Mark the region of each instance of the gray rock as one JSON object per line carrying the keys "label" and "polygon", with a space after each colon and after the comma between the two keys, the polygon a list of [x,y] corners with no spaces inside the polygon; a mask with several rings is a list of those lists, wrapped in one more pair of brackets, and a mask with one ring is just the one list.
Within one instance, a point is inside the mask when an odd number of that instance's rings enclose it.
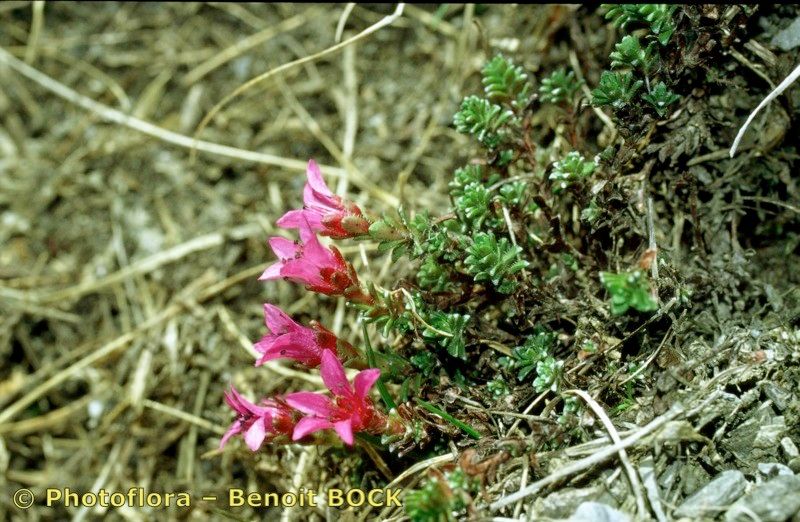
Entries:
{"label": "gray rock", "polygon": [[697,463],[689,462],[682,466],[678,473],[683,494],[687,496],[693,495],[695,493],[702,487],[710,482],[711,478],[707,471]]}
{"label": "gray rock", "polygon": [[604,504],[590,501],[582,503],[572,516],[568,520],[568,522],[630,522],[632,517],[622,512]]}
{"label": "gray rock", "polygon": [[725,522],[751,522],[754,516],[762,522],[783,522],[790,519],[800,508],[800,476],[779,476],[753,488],[750,492],[733,504],[725,514]]}
{"label": "gray rock", "polygon": [[584,489],[566,488],[552,493],[537,503],[536,510],[537,516],[548,518],[565,518],[569,516],[583,503],[592,500],[597,500],[602,492],[602,488],[598,487],[593,487]]}
{"label": "gray rock", "polygon": [[781,440],[781,447],[783,451],[786,458],[791,459],[800,456],[800,452],[794,442],[791,438],[787,436]]}
{"label": "gray rock", "polygon": [[777,384],[770,382],[764,383],[764,391],[768,398],[772,400],[778,411],[783,412],[788,406],[792,396],[792,393],[784,389]]}
{"label": "gray rock", "polygon": [[787,466],[780,463],[758,463],[758,472],[764,479],[768,480],[777,476],[791,476],[795,473]]}
{"label": "gray rock", "polygon": [[775,46],[779,47],[781,50],[788,51],[800,45],[800,17],[798,17],[786,28],[778,32],[772,39],[770,43]]}
{"label": "gray rock", "polygon": [[756,472],[756,463],[778,460],[778,453],[780,449],[780,441],[785,435],[787,428],[784,416],[772,416],[765,412],[758,413],[744,422],[728,434],[721,444],[724,449],[733,453],[740,463],[740,469],[748,472]]}
{"label": "gray rock", "polygon": [[685,500],[673,513],[674,518],[695,518],[705,515],[713,514],[722,512],[741,497],[747,486],[747,482],[742,472],[737,470],[730,470],[721,473],[710,482]]}

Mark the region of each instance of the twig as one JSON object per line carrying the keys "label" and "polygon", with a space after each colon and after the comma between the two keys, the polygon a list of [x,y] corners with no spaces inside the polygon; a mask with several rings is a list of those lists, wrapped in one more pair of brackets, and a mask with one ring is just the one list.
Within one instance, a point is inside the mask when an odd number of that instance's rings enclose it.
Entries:
{"label": "twig", "polygon": [[[570,49],[569,56],[570,64],[576,75],[576,77],[581,84],[581,88],[589,101],[592,97],[591,91],[586,83],[575,51]],[[617,133],[616,127],[610,117],[597,107],[592,105],[592,110],[600,119],[603,123],[611,132],[611,136],[609,142],[613,142],[616,139]]]}
{"label": "twig", "polygon": [[[98,115],[105,120],[122,125],[168,143],[190,149],[226,157],[285,168],[290,170],[306,172],[307,162],[264,153],[256,152],[196,139],[160,127],[112,108],[86,97],[19,60],[4,49],[0,48],[0,61],[41,86],[68,101]],[[340,177],[349,175],[345,170],[334,166],[320,165],[321,169],[327,174]],[[377,197],[385,199],[384,191],[376,190],[374,186],[359,186],[364,190]],[[392,205],[395,200],[385,201]],[[358,179],[353,182],[358,185]]]}
{"label": "twig", "polygon": [[453,461],[456,459],[455,455],[451,453],[430,458],[417,463],[412,466],[401,473],[385,487],[388,490],[399,484],[408,477],[418,472],[437,465]]}
{"label": "twig", "polygon": [[[298,492],[304,484],[309,458],[312,452],[317,452],[313,445],[303,449],[302,453],[301,453],[294,470],[292,481],[293,490]],[[294,509],[290,507],[284,507],[280,518],[281,522],[287,522],[291,520]]]}
{"label": "twig", "polygon": [[87,367],[89,367],[126,346],[141,334],[171,318],[184,308],[182,301],[192,294],[208,284],[209,273],[203,275],[181,295],[177,296],[174,303],[155,315],[149,318],[134,329],[120,336],[56,374],[13,403],[0,413],[0,424],[8,421],[37,399],[52,389]]}
{"label": "twig", "polygon": [[[355,146],[355,141],[358,130],[358,82],[356,72],[356,45],[345,47],[342,54],[343,62],[345,96],[343,97],[344,129],[342,147],[342,154],[346,160],[351,161]],[[340,177],[337,186],[337,194],[347,194],[349,177]]]}
{"label": "twig", "polygon": [[632,435],[616,443],[585,458],[563,467],[555,472],[517,492],[497,500],[488,507],[492,510],[497,510],[515,503],[520,499],[533,495],[545,487],[558,482],[563,479],[607,460],[617,454],[620,450],[631,446],[646,436],[654,432],[668,422],[683,414],[686,410],[681,404],[675,404],[672,408],[643,427]]}
{"label": "twig", "polygon": [[652,196],[647,198],[647,222],[649,241],[648,247],[653,253],[653,259],[651,263],[651,272],[653,280],[657,282],[659,277],[658,267],[657,246],[655,234],[653,200]]}
{"label": "twig", "polygon": [[335,33],[334,41],[338,43],[340,42],[343,34],[344,28],[349,17],[356,4],[357,3],[347,3],[338,21]]}
{"label": "twig", "polygon": [[369,191],[380,198],[391,206],[396,207],[399,203],[398,198],[370,182],[367,178],[339,148],[330,136],[324,132],[315,119],[306,110],[282,79],[277,80],[284,87],[280,89],[281,93],[302,122],[311,133],[339,163],[345,166],[347,172],[352,173],[349,177],[360,187]]}
{"label": "twig", "polygon": [[31,28],[28,39],[24,59],[25,63],[30,64],[35,61],[37,53],[37,48],[39,39],[43,25],[44,19],[44,8],[45,2],[42,0],[35,0],[32,4],[32,17]]}
{"label": "twig", "polygon": [[[529,471],[530,467],[530,463],[529,459],[523,459],[523,469],[520,481],[520,486],[519,491],[524,490],[527,484]],[[522,508],[522,503],[523,499],[520,499],[517,503],[514,509],[513,515],[515,520],[519,520]]]}
{"label": "twig", "polygon": [[800,64],[774,89],[773,89],[751,113],[740,129],[732,145],[729,153],[731,158],[734,156],[741,140],[752,121],[759,112],[768,104],[780,95],[794,82],[800,77]]}
{"label": "twig", "polygon": [[[120,438],[114,445],[109,453],[106,457],[106,461],[91,487],[88,491],[98,491],[106,485],[113,467],[119,463],[119,456],[123,446],[124,439]],[[89,505],[83,504],[75,514],[72,519],[73,522],[83,522],[89,509]]]}
{"label": "twig", "polygon": [[2,288],[4,296],[26,302],[31,302],[39,304],[72,300],[77,299],[88,293],[92,293],[129,278],[137,274],[144,274],[152,272],[162,266],[179,260],[191,254],[223,245],[228,239],[236,239],[241,240],[250,238],[262,233],[261,227],[251,223],[234,228],[226,233],[218,232],[202,235],[133,263],[101,279],[83,282],[68,288],[45,292],[24,292],[8,288]]}
{"label": "twig", "polygon": [[[647,510],[644,497],[641,490],[642,486],[637,473],[632,465],[624,448],[619,448],[618,454],[627,474],[631,487],[636,499],[638,513],[641,518],[647,516]],[[600,405],[587,393],[581,390],[566,390],[565,393],[576,395],[583,399],[590,408],[601,421],[615,445],[620,445],[621,441],[619,434],[608,416]]]}
{"label": "twig", "polygon": [[446,332],[435,327],[430,324],[421,317],[416,308],[413,297],[405,288],[400,288],[400,290],[404,295],[407,299],[407,301],[411,308],[412,315],[426,327],[432,331],[440,335],[449,338],[455,337],[452,333]]}
{"label": "twig", "polygon": [[[521,414],[527,416],[530,411],[542,400],[549,394],[549,390],[546,390],[538,395],[523,411]],[[509,437],[512,432],[519,426],[521,419],[526,417],[520,417],[514,422],[504,436]]]}
{"label": "twig", "polygon": [[517,243],[513,227],[513,223],[508,209],[506,205],[502,205],[502,210],[505,222],[507,226],[509,234],[512,243],[516,248]]}
{"label": "twig", "polygon": [[214,70],[240,55],[259,45],[264,43],[278,35],[292,30],[304,24],[308,18],[307,11],[284,20],[278,24],[246,37],[223,50],[194,68],[185,75],[181,82],[186,87],[190,86]]}
{"label": "twig", "polygon": [[226,429],[207,420],[179,409],[154,401],[150,399],[146,399],[141,403],[146,407],[173,416],[211,432],[222,435],[226,432]]}

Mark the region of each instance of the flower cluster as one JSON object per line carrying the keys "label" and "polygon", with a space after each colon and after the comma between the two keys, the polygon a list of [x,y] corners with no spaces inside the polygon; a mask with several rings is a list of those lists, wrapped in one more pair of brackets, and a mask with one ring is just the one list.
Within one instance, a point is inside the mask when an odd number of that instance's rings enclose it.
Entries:
{"label": "flower cluster", "polygon": [[322,178],[317,164],[312,160],[308,163],[307,176],[308,180],[304,190],[304,208],[290,211],[278,220],[278,226],[291,229],[299,228],[300,243],[281,237],[272,237],[268,243],[280,261],[266,269],[259,279],[270,280],[282,278],[305,285],[308,290],[328,295],[342,295],[355,303],[372,304],[373,298],[362,289],[355,270],[343,257],[336,247],[325,248],[314,233],[339,239],[357,237],[368,234],[370,223],[354,203],[344,201],[330,191]]}
{"label": "flower cluster", "polygon": [[[265,322],[269,332],[253,345],[260,355],[255,363],[257,367],[275,359],[291,359],[309,369],[319,367],[321,376],[331,395],[308,392],[298,392],[264,399],[258,404],[251,403],[232,388],[224,398],[238,416],[221,440],[221,448],[234,435],[241,435],[251,451],[257,451],[265,441],[300,441],[321,430],[333,430],[345,444],[354,444],[354,434],[361,432],[379,434],[396,431],[399,427],[376,407],[368,393],[381,375],[378,368],[366,368],[360,351],[314,320],[307,326],[299,324],[277,306],[267,303],[264,307]],[[336,239],[358,237],[368,234],[370,223],[358,206],[333,194],[324,182],[318,165],[313,160],[308,163],[303,209],[289,211],[277,221],[279,227],[299,230],[299,243],[279,236],[268,241],[279,261],[266,269],[259,280],[283,279],[302,284],[309,290],[331,296],[343,296],[353,303],[372,304],[375,299],[362,288],[353,266],[346,261],[336,247],[324,247],[316,233]],[[344,364],[362,369],[351,382],[346,377]]]}

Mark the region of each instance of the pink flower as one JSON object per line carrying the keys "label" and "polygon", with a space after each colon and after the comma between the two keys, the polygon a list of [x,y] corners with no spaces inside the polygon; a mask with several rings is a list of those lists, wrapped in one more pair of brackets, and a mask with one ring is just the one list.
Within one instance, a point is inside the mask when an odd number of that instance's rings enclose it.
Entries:
{"label": "pink flower", "polygon": [[308,367],[316,367],[320,365],[322,352],[326,349],[332,351],[335,355],[351,359],[357,357],[358,353],[352,345],[346,341],[339,339],[331,332],[315,321],[310,322],[310,328],[301,325],[293,320],[278,307],[270,304],[264,304],[265,321],[270,332],[255,344],[255,348],[263,354],[256,362],[257,367],[271,360],[281,358],[287,358],[295,360]]}
{"label": "pink flower", "polygon": [[360,208],[353,203],[344,201],[328,188],[315,161],[309,160],[307,168],[307,182],[304,189],[304,209],[294,210],[288,212],[276,222],[278,226],[284,228],[301,228],[307,221],[312,230],[335,239],[341,239],[364,235],[368,233],[370,222],[364,217]]}
{"label": "pink flower", "polygon": [[321,374],[323,381],[333,395],[333,399],[327,396],[310,392],[300,392],[289,394],[284,398],[287,404],[299,411],[308,414],[297,423],[294,429],[292,439],[296,441],[319,430],[334,429],[343,442],[349,445],[354,444],[354,433],[362,432],[381,433],[386,429],[387,423],[386,417],[380,412],[376,410],[372,401],[368,396],[370,390],[380,376],[380,370],[375,368],[363,370],[356,375],[352,385],[347,379],[342,364],[330,350],[324,350],[321,359]]}
{"label": "pink flower", "polygon": [[343,295],[352,301],[370,304],[374,301],[372,297],[364,293],[352,265],[346,262],[339,251],[335,247],[327,248],[321,244],[307,222],[300,225],[300,244],[281,237],[274,237],[269,240],[271,248],[280,260],[266,269],[258,280],[269,280],[284,278],[306,285],[307,289],[327,295]]}
{"label": "pink flower", "polygon": [[257,451],[266,439],[273,439],[281,435],[289,435],[294,428],[293,412],[286,404],[274,399],[266,399],[262,401],[260,406],[253,404],[239,394],[232,386],[230,392],[225,394],[225,400],[231,406],[238,416],[223,436],[220,442],[221,449],[233,435],[242,433],[246,444],[253,451]]}

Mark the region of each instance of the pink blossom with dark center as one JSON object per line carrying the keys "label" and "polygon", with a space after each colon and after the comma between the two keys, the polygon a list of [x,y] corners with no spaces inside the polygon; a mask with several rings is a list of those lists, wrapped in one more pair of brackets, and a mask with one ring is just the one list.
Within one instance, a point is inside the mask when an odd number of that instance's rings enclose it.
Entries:
{"label": "pink blossom with dark center", "polygon": [[310,327],[301,326],[276,306],[269,304],[264,304],[265,321],[270,332],[253,346],[263,355],[255,362],[257,367],[271,360],[281,358],[293,359],[308,367],[316,367],[320,365],[323,351],[327,349],[343,359],[348,360],[358,356],[357,352],[351,344],[338,338],[330,331],[315,321],[310,321]]}
{"label": "pink blossom with dark center", "polygon": [[281,237],[274,237],[269,240],[271,248],[280,260],[266,269],[258,280],[270,280],[282,278],[306,285],[307,289],[327,295],[342,295],[355,302],[369,304],[373,303],[373,298],[362,290],[353,266],[346,262],[336,247],[327,248],[322,245],[307,222],[300,226],[300,244]]}
{"label": "pink blossom with dark center", "polygon": [[323,381],[332,394],[333,398],[321,394],[309,392],[299,392],[290,394],[285,397],[286,403],[297,410],[308,415],[299,420],[294,429],[292,439],[299,440],[312,433],[327,429],[334,429],[343,442],[349,445],[354,444],[354,433],[364,432],[373,433],[380,433],[387,429],[387,418],[377,410],[368,395],[370,390],[380,376],[380,370],[376,368],[367,369],[358,373],[351,384],[346,377],[343,365],[329,349],[322,353],[320,370]]}
{"label": "pink blossom with dark center", "polygon": [[276,399],[264,399],[259,406],[251,403],[231,387],[230,393],[225,392],[225,400],[238,415],[237,419],[233,422],[220,441],[220,448],[224,447],[228,440],[233,436],[241,433],[248,447],[253,451],[257,451],[265,440],[271,440],[279,436],[291,434],[295,425],[293,412],[286,404]]}
{"label": "pink blossom with dark center", "polygon": [[276,222],[278,226],[284,228],[300,228],[307,222],[313,231],[337,239],[341,239],[365,235],[368,233],[370,222],[364,217],[360,208],[352,202],[345,201],[340,197],[332,193],[324,181],[319,167],[314,160],[309,160],[307,168],[307,182],[304,188],[304,205],[303,209],[289,211]]}

